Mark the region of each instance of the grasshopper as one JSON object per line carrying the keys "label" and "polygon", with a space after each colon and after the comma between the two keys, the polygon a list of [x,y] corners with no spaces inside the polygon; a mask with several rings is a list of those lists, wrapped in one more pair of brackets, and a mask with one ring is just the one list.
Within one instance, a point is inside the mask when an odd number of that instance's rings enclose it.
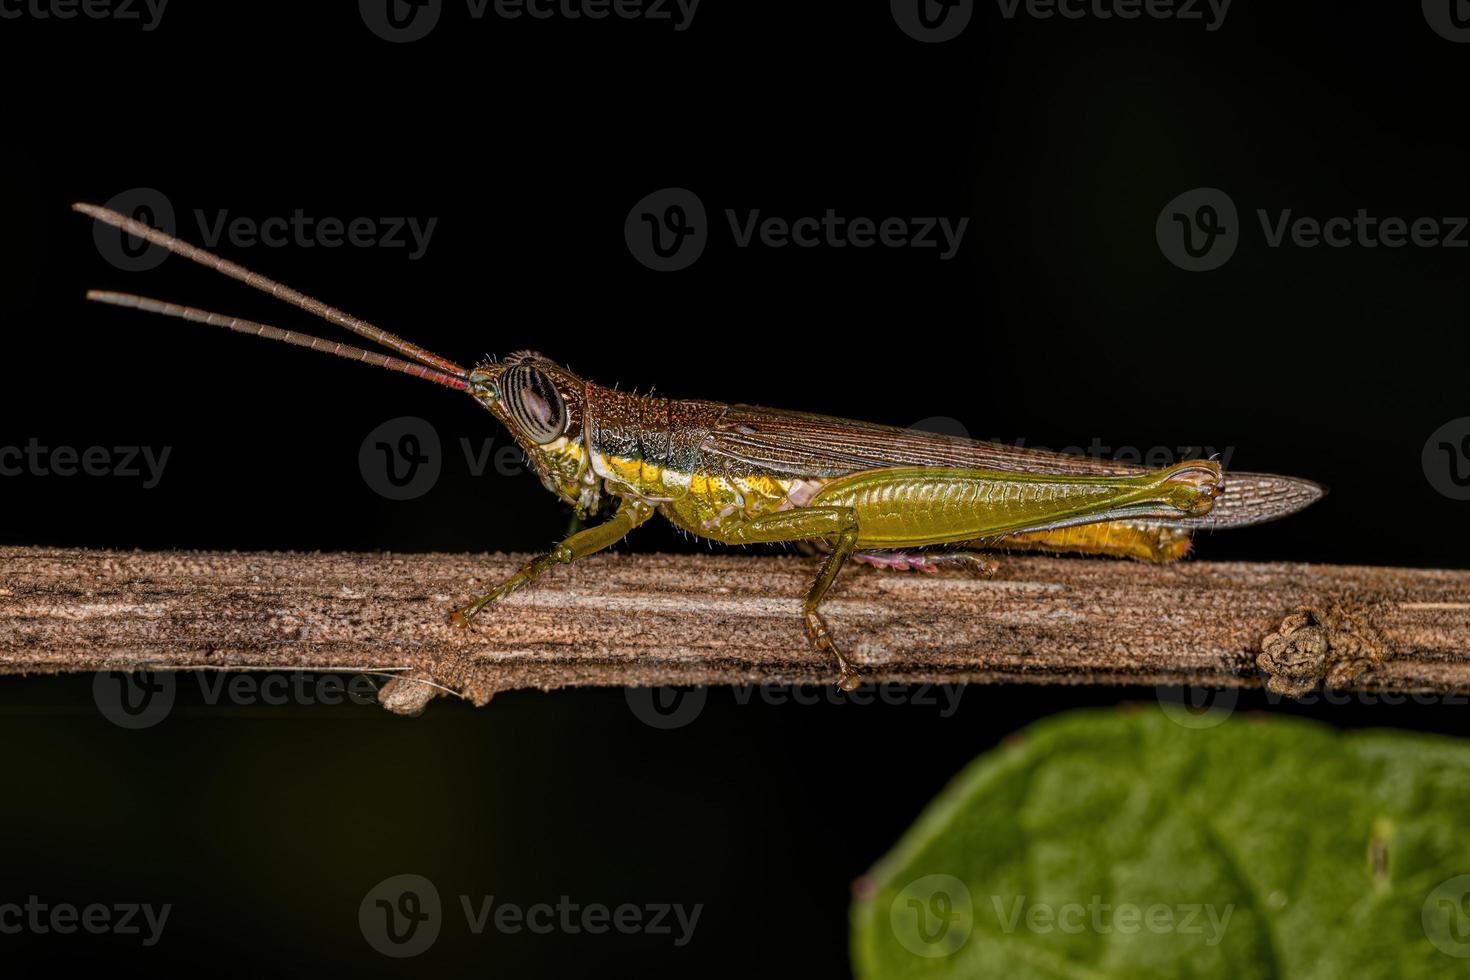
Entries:
{"label": "grasshopper", "polygon": [[817,415],[698,400],[670,399],[615,390],[585,380],[539,353],[524,351],[466,368],[357,318],[115,211],[80,203],[74,210],[267,293],[384,346],[399,358],[288,330],[124,293],[89,290],[88,300],[170,316],[318,350],[414,376],[469,394],[509,431],[546,487],[585,519],[611,498],[617,505],[602,523],[577,531],[450,616],[465,628],[487,605],[512,594],[551,568],[603,551],[657,514],[695,535],[728,545],[783,543],[809,546],[823,557],[801,607],[805,634],[813,650],[835,662],[838,687],[853,690],[861,675],[836,642],[818,607],[849,558],[885,567],[933,571],[940,562],[960,562],[987,572],[995,567],[982,551],[1019,550],[1107,555],[1167,563],[1185,555],[1195,529],[1244,526],[1283,517],[1319,500],[1325,490],[1313,482],[1292,477],[1233,472],[1226,478],[1215,460],[1192,460],[1157,469]]}

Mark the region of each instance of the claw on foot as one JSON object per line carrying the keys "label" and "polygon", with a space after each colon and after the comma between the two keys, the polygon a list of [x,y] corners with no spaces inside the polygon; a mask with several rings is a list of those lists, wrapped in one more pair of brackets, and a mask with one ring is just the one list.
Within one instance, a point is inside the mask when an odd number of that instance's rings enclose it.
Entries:
{"label": "claw on foot", "polygon": [[820,654],[828,654],[833,657],[838,668],[837,689],[850,693],[858,689],[862,682],[862,675],[847,659],[834,642],[824,621],[815,613],[806,622],[806,632],[813,649]]}
{"label": "claw on foot", "polygon": [[460,628],[469,628],[472,621],[487,605],[500,599],[509,594],[512,590],[502,585],[486,595],[458,609],[450,615],[451,624]]}

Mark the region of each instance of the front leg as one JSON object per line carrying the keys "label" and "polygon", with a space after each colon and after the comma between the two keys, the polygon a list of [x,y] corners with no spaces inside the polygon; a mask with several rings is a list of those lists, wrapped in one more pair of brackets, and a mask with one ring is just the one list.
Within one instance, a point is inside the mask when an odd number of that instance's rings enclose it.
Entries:
{"label": "front leg", "polygon": [[836,661],[839,672],[837,686],[844,691],[856,690],[860,682],[860,675],[839,649],[817,608],[858,541],[859,525],[856,511],[849,507],[810,507],[772,513],[728,527],[721,537],[729,543],[766,543],[823,540],[831,541],[831,549],[803,601],[803,617],[806,634],[814,649],[831,655]]}
{"label": "front leg", "polygon": [[615,514],[602,524],[581,530],[568,536],[551,551],[532,560],[489,592],[453,613],[450,622],[459,627],[468,627],[476,614],[487,604],[511,594],[531,582],[544,571],[554,565],[568,563],[602,550],[614,544],[652,516],[654,509],[651,505],[638,500],[624,498]]}

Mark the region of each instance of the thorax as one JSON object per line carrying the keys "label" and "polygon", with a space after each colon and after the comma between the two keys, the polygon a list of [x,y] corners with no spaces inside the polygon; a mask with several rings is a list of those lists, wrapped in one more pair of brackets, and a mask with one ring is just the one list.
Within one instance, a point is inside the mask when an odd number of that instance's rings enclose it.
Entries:
{"label": "thorax", "polygon": [[599,480],[607,492],[615,496],[638,498],[656,504],[666,519],[695,534],[719,539],[723,528],[763,514],[803,506],[825,481],[777,476],[755,472],[733,472],[727,467],[710,468],[700,451],[726,408],[715,402],[673,400],[612,390],[589,385],[588,414],[584,435],[588,461],[587,478]]}

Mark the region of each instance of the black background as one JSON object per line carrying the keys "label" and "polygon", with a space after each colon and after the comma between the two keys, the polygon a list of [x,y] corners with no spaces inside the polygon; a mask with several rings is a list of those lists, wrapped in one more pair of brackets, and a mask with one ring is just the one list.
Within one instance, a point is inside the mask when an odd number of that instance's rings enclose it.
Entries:
{"label": "black background", "polygon": [[[455,448],[460,438],[505,438],[469,399],[395,375],[237,336],[82,303],[86,287],[128,290],[344,338],[301,313],[175,258],[146,274],[114,269],[68,203],[153,187],[173,202],[184,237],[200,240],[194,214],[439,219],[421,260],[400,248],[221,246],[220,252],[462,361],[534,346],[599,382],[900,423],[952,416],[973,434],[1051,446],[1229,446],[1231,466],[1312,476],[1333,488],[1325,502],[1286,522],[1202,539],[1200,557],[1463,567],[1468,506],[1435,492],[1420,461],[1431,431],[1466,412],[1465,249],[1268,247],[1256,215],[1447,217],[1470,213],[1461,93],[1470,49],[1437,36],[1416,4],[1236,2],[1217,31],[1198,20],[1003,17],[985,2],[958,40],[924,45],[900,32],[886,5],[702,3],[692,21],[472,19],[452,0],[433,34],[412,44],[386,44],[349,4],[172,3],[154,32],[125,21],[0,19],[0,69],[6,82],[0,444],[172,447],[163,481],[29,475],[0,479],[0,543],[123,548],[529,550],[555,540],[567,515],[532,477],[471,476]],[[357,903],[385,876],[411,871],[434,880],[447,906],[444,933],[414,969],[550,976],[588,968],[658,975],[845,972],[848,888],[964,763],[1022,724],[1072,706],[1154,700],[1153,690],[969,689],[951,718],[931,706],[743,704],[717,690],[693,725],[663,732],[641,723],[618,690],[506,694],[484,710],[442,700],[412,721],[369,707],[211,707],[185,677],[177,710],[157,728],[124,732],[97,713],[88,676],[0,683],[0,737],[9,748],[0,813],[0,901],[174,903],[161,943],[143,950],[134,936],[0,936],[8,972],[85,961],[124,976],[206,961],[222,971],[398,969],[366,944],[357,926]],[[703,903],[693,942],[676,949],[667,936],[470,935],[457,906],[461,893],[512,902]],[[959,255],[942,262],[934,249],[736,248],[724,209],[781,216],[969,217]],[[442,479],[419,500],[394,503],[372,492],[358,469],[358,446],[376,425],[405,414],[429,419],[448,448]],[[694,190],[710,213],[710,246],[690,269],[658,274],[635,262],[623,238],[624,218],[643,195],[671,185]],[[1162,256],[1154,225],[1166,202],[1196,186],[1225,189],[1241,212],[1240,249],[1220,270],[1189,274]],[[1306,712],[1334,724],[1464,731],[1463,705],[1277,707],[1248,694],[1242,707]],[[664,526],[648,526],[627,547],[691,548]]]}

